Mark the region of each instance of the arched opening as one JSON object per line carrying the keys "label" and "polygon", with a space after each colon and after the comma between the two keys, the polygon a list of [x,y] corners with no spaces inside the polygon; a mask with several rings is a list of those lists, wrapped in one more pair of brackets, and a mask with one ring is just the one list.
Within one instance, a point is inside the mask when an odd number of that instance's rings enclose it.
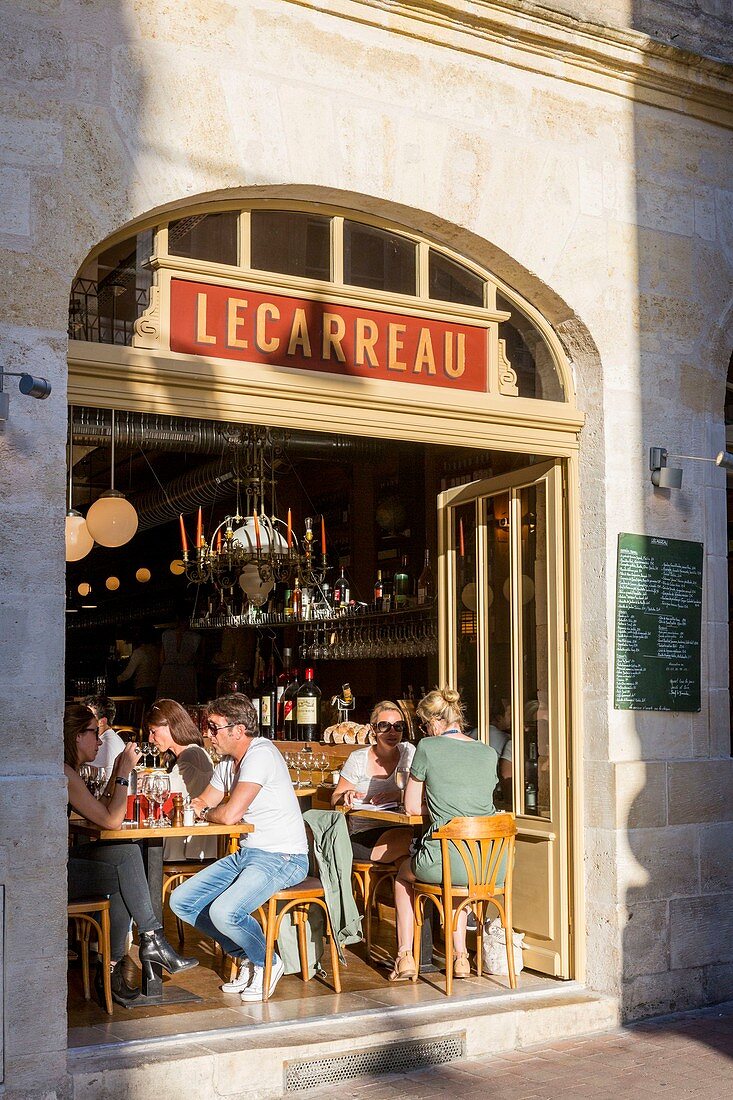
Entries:
{"label": "arched opening", "polygon": [[[380,694],[398,698],[408,724],[419,690],[449,679],[460,686],[477,736],[497,746],[504,761],[494,803],[519,814],[522,887],[516,900],[517,924],[526,933],[528,969],[564,979],[578,974],[569,934],[571,901],[568,766],[574,707],[566,624],[575,613],[574,485],[580,426],[570,369],[559,339],[535,306],[475,261],[403,225],[340,207],[259,199],[200,204],[143,222],[93,250],[74,281],[69,310],[73,504],[82,511],[115,481],[137,508],[139,527],[122,566],[114,550],[97,548],[69,572],[71,693],[99,679],[108,692],[122,682],[135,628],[163,626],[184,608],[207,662],[202,699],[215,693],[222,668],[259,698],[263,732],[280,740],[279,707],[265,691],[290,651],[318,668],[324,706],[349,681],[364,717]],[[265,578],[259,565],[265,528],[271,544],[291,533],[301,549],[311,533],[315,551],[293,550],[293,568]],[[264,523],[255,544],[232,556],[230,532]],[[350,609],[335,605],[335,590],[344,575],[350,588]],[[97,672],[90,664],[89,638],[109,658]],[[104,600],[82,608],[76,595],[87,585]],[[255,566],[257,585],[243,582]],[[330,740],[328,764],[339,759]]]}

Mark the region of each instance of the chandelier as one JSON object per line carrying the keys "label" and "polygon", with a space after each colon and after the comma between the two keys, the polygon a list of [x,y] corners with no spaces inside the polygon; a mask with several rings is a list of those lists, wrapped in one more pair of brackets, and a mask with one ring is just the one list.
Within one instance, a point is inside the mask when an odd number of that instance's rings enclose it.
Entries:
{"label": "chandelier", "polygon": [[190,548],[182,513],[179,517],[183,564],[187,579],[196,585],[212,584],[219,593],[220,604],[227,606],[237,582],[253,607],[263,606],[276,582],[293,582],[297,576],[303,588],[322,587],[327,569],[325,522],[321,516],[320,556],[316,549],[312,517],[306,517],[304,533],[299,540],[293,528],[291,508],[287,509],[287,520],[283,521],[277,514],[275,470],[282,455],[283,436],[269,429],[247,426],[239,435],[235,464],[236,506],[234,514],[227,515],[208,536],[204,533],[202,507],[198,509],[195,541]]}

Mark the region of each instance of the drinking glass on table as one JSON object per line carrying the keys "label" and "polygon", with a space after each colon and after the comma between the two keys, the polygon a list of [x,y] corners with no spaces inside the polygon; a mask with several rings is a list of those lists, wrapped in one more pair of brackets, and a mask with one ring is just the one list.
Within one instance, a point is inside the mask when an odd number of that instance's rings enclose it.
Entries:
{"label": "drinking glass on table", "polygon": [[[304,788],[308,786],[308,774],[313,756],[304,752],[298,753],[296,765],[298,776],[297,788]],[[305,778],[303,777],[305,773]]]}
{"label": "drinking glass on table", "polygon": [[138,785],[138,792],[146,798],[148,803],[148,814],[144,824],[147,827],[154,827],[156,823],[153,811],[154,802],[153,793],[153,782],[155,777],[152,773],[144,772],[140,774]]}
{"label": "drinking glass on table", "polygon": [[109,774],[106,768],[92,768],[92,774],[90,782],[90,788],[96,799],[99,798],[106,789],[111,768]]}
{"label": "drinking glass on table", "polygon": [[159,812],[155,827],[163,827],[167,826],[168,822],[163,812],[163,806],[170,795],[171,789],[170,776],[163,774],[156,774],[151,778],[153,779],[151,791],[154,802],[159,806]]}
{"label": "drinking glass on table", "polygon": [[404,794],[407,784],[409,776],[409,769],[404,767],[398,767],[395,771],[395,783],[401,793],[401,797],[400,802],[402,807],[404,807]]}

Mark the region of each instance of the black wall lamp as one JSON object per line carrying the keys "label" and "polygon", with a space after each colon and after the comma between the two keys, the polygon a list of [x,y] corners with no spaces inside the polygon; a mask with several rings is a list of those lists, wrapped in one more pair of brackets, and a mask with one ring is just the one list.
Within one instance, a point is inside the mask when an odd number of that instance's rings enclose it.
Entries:
{"label": "black wall lamp", "polygon": [[19,377],[19,390],[24,395],[39,399],[45,399],[50,395],[52,388],[50,383],[45,378],[37,377],[27,373],[15,372],[4,370],[0,365],[0,431],[2,431],[9,415],[9,395],[4,388],[4,381],[6,377]]}
{"label": "black wall lamp", "polygon": [[682,468],[668,467],[667,462],[668,458],[682,459],[712,463],[727,470],[733,470],[733,453],[725,451],[719,452],[715,458],[710,458],[681,454],[674,454],[661,447],[650,447],[649,465],[651,472],[651,481],[655,487],[670,489],[680,489],[682,484],[683,472]]}

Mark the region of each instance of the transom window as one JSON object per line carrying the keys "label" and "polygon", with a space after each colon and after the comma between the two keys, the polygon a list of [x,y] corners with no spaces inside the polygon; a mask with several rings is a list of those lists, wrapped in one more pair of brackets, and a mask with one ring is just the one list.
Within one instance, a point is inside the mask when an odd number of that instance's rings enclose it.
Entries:
{"label": "transom window", "polygon": [[518,396],[553,401],[567,400],[557,362],[544,334],[526,311],[518,306],[487,272],[427,240],[398,227],[381,226],[351,213],[334,213],[315,210],[276,208],[259,206],[194,211],[147,228],[91,255],[73,283],[69,309],[69,336],[71,340],[131,346],[135,322],[148,308],[153,277],[151,257],[185,263],[205,277],[207,264],[221,276],[226,268],[252,274],[282,275],[283,281],[307,291],[303,284],[324,284],[336,289],[362,288],[382,303],[394,296],[396,308],[409,308],[409,298],[466,308],[468,322],[476,310],[504,311],[511,316],[499,324],[499,336],[506,359],[516,373]]}

